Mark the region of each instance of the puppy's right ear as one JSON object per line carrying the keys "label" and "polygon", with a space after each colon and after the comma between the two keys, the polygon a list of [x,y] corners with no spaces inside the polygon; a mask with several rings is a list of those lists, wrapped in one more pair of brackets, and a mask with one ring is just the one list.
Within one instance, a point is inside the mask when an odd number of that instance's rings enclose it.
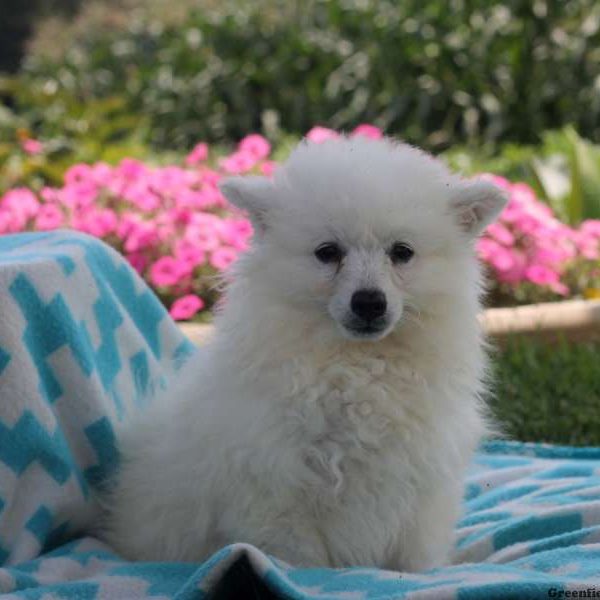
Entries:
{"label": "puppy's right ear", "polygon": [[222,193],[230,203],[247,212],[254,228],[255,232],[262,233],[267,229],[273,196],[273,184],[271,180],[265,177],[257,176],[240,176],[238,177],[229,177],[223,180],[219,184],[219,188]]}

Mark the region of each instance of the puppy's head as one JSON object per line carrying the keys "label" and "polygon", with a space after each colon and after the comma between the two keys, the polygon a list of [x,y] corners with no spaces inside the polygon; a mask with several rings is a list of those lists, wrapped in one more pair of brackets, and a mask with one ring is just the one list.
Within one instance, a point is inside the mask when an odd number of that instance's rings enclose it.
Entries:
{"label": "puppy's head", "polygon": [[444,298],[478,293],[478,272],[473,250],[473,241],[499,213],[506,201],[501,191],[486,181],[466,181],[450,173],[442,163],[414,148],[387,140],[373,140],[358,137],[337,139],[320,144],[302,142],[271,179],[256,177],[231,177],[221,184],[221,190],[231,203],[247,211],[255,229],[252,250],[241,260],[237,276],[247,278],[260,288],[266,303],[276,302],[296,307],[347,338],[355,340],[379,340],[401,325],[404,317],[426,310],[434,305],[443,309]]}

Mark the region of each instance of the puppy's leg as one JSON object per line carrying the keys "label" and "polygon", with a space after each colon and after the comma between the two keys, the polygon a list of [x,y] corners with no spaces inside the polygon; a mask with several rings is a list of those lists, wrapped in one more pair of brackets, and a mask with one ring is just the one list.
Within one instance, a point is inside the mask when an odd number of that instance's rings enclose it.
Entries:
{"label": "puppy's leg", "polygon": [[293,524],[276,519],[269,527],[261,530],[260,537],[254,544],[264,552],[295,566],[302,567],[313,567],[318,566],[323,567],[332,566],[325,544],[318,532],[311,526],[303,527],[299,524]]}
{"label": "puppy's leg", "polygon": [[414,521],[402,533],[398,549],[389,566],[391,568],[404,571],[417,572],[444,565],[448,562],[454,539],[454,530],[460,511],[461,490],[456,490],[454,486],[448,486],[440,485],[440,491],[425,493],[420,500],[417,512]]}

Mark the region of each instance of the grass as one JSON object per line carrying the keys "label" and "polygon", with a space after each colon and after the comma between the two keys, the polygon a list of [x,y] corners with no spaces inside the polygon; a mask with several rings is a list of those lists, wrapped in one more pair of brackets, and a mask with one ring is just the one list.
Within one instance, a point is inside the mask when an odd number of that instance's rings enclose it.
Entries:
{"label": "grass", "polygon": [[514,337],[503,349],[497,350],[494,355],[494,396],[490,402],[494,414],[508,436],[516,440],[575,445],[600,445],[600,342],[575,343],[563,340],[551,345],[546,342]]}

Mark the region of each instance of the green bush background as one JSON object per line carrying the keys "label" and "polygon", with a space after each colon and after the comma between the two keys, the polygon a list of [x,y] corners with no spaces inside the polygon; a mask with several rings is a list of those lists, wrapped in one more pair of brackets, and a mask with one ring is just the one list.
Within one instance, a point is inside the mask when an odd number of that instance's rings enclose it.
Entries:
{"label": "green bush background", "polygon": [[307,0],[300,2],[273,0],[202,2],[147,1],[133,10],[119,10],[118,2],[109,8],[90,5],[70,27],[60,24],[53,34],[38,40],[22,66],[20,87],[9,92],[14,107],[44,136],[55,136],[71,129],[90,127],[82,113],[96,102],[111,99],[125,130],[135,129],[142,140],[162,149],[188,147],[200,139],[211,141],[235,140],[252,131],[262,131],[275,141],[284,133],[302,134],[316,123],[342,129],[367,121],[429,149],[438,150],[457,143],[536,142],[541,131],[571,123],[589,139],[600,141],[600,5],[594,0],[437,0],[425,3],[415,0]]}

